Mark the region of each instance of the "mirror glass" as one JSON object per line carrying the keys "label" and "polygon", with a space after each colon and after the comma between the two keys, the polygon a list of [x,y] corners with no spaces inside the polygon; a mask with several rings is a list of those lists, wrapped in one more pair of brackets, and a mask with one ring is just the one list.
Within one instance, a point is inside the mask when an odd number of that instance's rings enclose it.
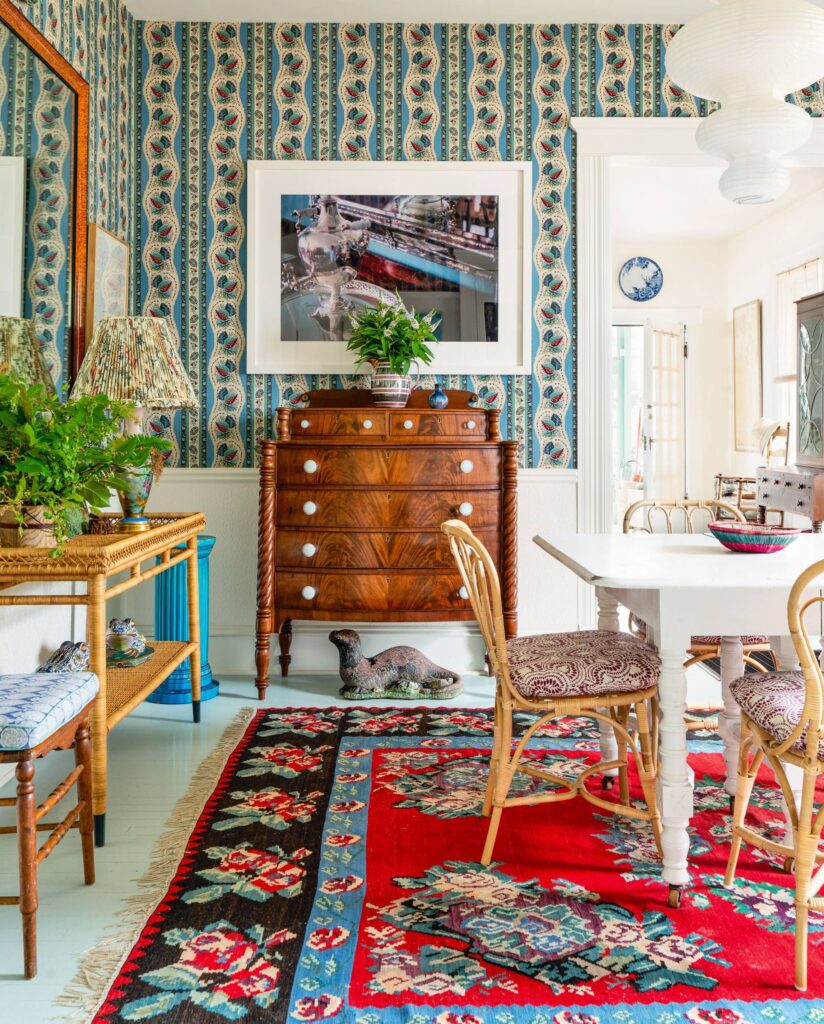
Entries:
{"label": "mirror glass", "polygon": [[74,150],[74,93],[33,50],[0,21],[0,315],[22,316],[34,320],[36,336],[58,388],[67,381],[72,319],[72,182]]}

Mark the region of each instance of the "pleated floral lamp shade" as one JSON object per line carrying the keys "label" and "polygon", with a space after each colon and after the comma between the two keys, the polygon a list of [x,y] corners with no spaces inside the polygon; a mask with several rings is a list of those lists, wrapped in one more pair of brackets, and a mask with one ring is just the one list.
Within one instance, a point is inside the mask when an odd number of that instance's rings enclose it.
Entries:
{"label": "pleated floral lamp shade", "polygon": [[[104,394],[113,399],[133,401],[138,407],[138,415],[132,423],[126,424],[126,431],[140,430],[145,410],[195,408],[197,404],[196,396],[177,350],[175,338],[166,321],[152,317],[110,317],[99,320],[70,396]],[[143,514],[152,485],[152,469],[134,469],[130,475],[128,489],[118,492],[124,514],[117,528],[126,532],[140,532],[150,528],[152,522]]]}
{"label": "pleated floral lamp shade", "polygon": [[14,316],[0,316],[0,374],[14,374],[29,384],[42,384],[49,395],[56,396],[56,387],[37,340],[32,321]]}

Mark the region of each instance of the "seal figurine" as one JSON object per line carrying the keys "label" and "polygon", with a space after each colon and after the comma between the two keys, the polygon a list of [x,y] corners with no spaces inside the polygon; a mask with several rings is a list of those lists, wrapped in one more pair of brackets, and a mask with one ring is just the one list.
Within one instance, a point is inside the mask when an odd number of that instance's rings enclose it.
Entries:
{"label": "seal figurine", "polygon": [[398,646],[390,648],[370,658],[363,657],[360,636],[355,630],[345,629],[330,632],[329,639],[338,648],[340,660],[340,677],[345,685],[339,690],[342,697],[354,700],[384,698],[406,699],[431,698],[450,698],[462,693],[463,685],[458,674],[435,664],[420,651],[410,646]]}

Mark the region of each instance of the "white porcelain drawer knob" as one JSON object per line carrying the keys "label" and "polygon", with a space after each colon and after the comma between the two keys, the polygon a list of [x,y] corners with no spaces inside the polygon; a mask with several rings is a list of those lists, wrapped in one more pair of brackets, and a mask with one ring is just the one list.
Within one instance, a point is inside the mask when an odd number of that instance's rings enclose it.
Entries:
{"label": "white porcelain drawer knob", "polygon": [[310,460],[305,461],[303,466],[304,470],[307,474],[312,474],[316,472],[318,468],[318,465],[316,461],[310,459]]}
{"label": "white porcelain drawer knob", "polygon": [[412,429],[414,425],[412,420],[408,419],[406,420],[405,420],[403,424],[404,428],[408,430]]}
{"label": "white porcelain drawer knob", "polygon": [[311,600],[315,597],[317,592],[316,588],[307,585],[301,590],[302,596],[305,600]]}
{"label": "white porcelain drawer knob", "polygon": [[476,420],[471,419],[466,422],[465,427],[470,430],[474,430],[476,427]]}
{"label": "white porcelain drawer knob", "polygon": [[367,419],[363,421],[363,425],[364,429],[371,429],[373,425],[373,422],[369,419]]}
{"label": "white porcelain drawer knob", "polygon": [[307,557],[311,557],[316,553],[317,547],[311,543],[307,543],[302,546],[302,554]]}
{"label": "white porcelain drawer knob", "polygon": [[309,428],[311,422],[306,419],[302,419],[300,423],[301,429],[305,429]]}
{"label": "white porcelain drawer knob", "polygon": [[306,501],[303,506],[303,512],[309,516],[314,515],[317,510],[317,505],[311,501]]}
{"label": "white porcelain drawer knob", "polygon": [[466,501],[461,503],[458,510],[461,516],[467,516],[471,515],[473,511],[473,507],[471,503]]}
{"label": "white porcelain drawer knob", "polygon": [[465,474],[471,473],[474,468],[474,465],[472,461],[468,459],[461,460],[461,462],[459,467],[461,472]]}
{"label": "white porcelain drawer knob", "polygon": [[458,596],[462,599],[466,600],[469,596],[468,590],[467,590],[466,586],[461,586],[458,592]]}

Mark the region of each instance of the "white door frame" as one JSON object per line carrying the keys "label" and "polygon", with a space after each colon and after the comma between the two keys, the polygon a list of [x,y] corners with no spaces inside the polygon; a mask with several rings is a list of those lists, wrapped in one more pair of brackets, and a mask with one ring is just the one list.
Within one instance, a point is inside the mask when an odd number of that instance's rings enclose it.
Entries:
{"label": "white door frame", "polygon": [[[720,161],[700,153],[694,140],[697,118],[638,118],[572,117],[569,124],[575,133],[577,186],[576,201],[577,229],[577,367],[578,477],[579,481],[578,532],[606,532],[610,529],[612,492],[610,388],[612,301],[612,248],[610,206],[610,165],[615,157],[627,159],[671,158],[678,165],[723,166]],[[813,119],[813,133],[808,143],[786,161],[792,167],[824,167],[824,119]]]}

